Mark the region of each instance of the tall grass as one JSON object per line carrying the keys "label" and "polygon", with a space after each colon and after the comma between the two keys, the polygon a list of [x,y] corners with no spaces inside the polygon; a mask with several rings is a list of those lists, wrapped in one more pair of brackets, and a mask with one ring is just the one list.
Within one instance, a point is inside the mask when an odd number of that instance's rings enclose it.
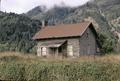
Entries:
{"label": "tall grass", "polygon": [[0,53],[0,78],[1,80],[16,81],[120,81],[120,63],[119,65],[120,60],[120,56],[118,55],[108,55],[100,57],[83,57],[75,59],[76,58],[62,59],[51,59],[53,58],[47,59],[38,57],[31,55],[23,55],[25,54],[20,55],[19,53],[11,53],[7,52],[5,53]]}
{"label": "tall grass", "polygon": [[94,56],[96,57],[92,56],[83,56],[79,58],[58,58],[60,57],[56,58],[56,57],[51,58],[47,58],[37,57],[36,55],[32,54],[24,54],[16,52],[1,52],[0,55],[0,61],[2,61],[6,62],[4,61],[9,62],[13,61],[24,62],[22,61],[27,62],[120,62],[120,55],[119,54],[115,55],[117,54],[111,54],[103,56]]}

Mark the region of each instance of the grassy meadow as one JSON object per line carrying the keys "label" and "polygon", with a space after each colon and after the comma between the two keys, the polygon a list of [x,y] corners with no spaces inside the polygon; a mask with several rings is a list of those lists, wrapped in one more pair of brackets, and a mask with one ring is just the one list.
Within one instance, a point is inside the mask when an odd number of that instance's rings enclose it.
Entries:
{"label": "grassy meadow", "polygon": [[120,55],[112,55],[114,54],[109,55],[92,57],[85,56],[87,57],[73,58],[49,58],[49,59],[38,57],[34,55],[30,54],[24,54],[13,52],[4,52],[0,53],[0,80],[13,81],[120,81]]}

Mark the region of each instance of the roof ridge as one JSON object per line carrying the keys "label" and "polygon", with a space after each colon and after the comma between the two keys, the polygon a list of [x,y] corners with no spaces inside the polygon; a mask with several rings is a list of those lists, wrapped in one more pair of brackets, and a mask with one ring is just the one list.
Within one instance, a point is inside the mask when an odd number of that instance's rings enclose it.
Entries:
{"label": "roof ridge", "polygon": [[89,24],[93,22],[87,21],[81,21],[83,22],[75,23],[69,23],[71,24],[67,23],[63,24],[64,23],[60,24],[52,25],[45,26],[45,28],[48,27],[54,27],[58,26],[59,28],[59,26],[72,25],[79,24],[88,23]]}

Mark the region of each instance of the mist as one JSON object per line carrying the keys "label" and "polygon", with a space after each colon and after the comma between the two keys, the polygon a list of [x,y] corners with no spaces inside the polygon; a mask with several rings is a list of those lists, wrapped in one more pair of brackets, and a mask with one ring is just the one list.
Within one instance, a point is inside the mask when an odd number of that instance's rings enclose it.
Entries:
{"label": "mist", "polygon": [[28,11],[37,6],[43,5],[47,7],[48,9],[51,8],[56,5],[61,6],[67,6],[74,7],[82,5],[89,1],[90,0],[73,0],[75,1],[71,0],[2,0],[1,6],[1,10],[5,12],[11,12],[18,13],[19,14],[28,12]]}

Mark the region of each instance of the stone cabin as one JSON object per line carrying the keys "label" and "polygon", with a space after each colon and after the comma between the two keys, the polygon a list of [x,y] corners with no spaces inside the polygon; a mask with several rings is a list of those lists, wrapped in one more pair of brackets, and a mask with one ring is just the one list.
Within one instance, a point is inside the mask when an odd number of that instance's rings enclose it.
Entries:
{"label": "stone cabin", "polygon": [[98,41],[98,36],[94,27],[92,23],[90,22],[84,21],[86,22],[83,22],[75,24],[65,24],[53,26],[50,26],[42,28],[38,33],[37,32],[33,38],[34,40],[38,41],[37,48],[37,55],[40,56],[45,56],[47,57],[52,56],[56,56],[73,57],[79,57],[85,55],[96,55],[100,53],[100,45]]}

